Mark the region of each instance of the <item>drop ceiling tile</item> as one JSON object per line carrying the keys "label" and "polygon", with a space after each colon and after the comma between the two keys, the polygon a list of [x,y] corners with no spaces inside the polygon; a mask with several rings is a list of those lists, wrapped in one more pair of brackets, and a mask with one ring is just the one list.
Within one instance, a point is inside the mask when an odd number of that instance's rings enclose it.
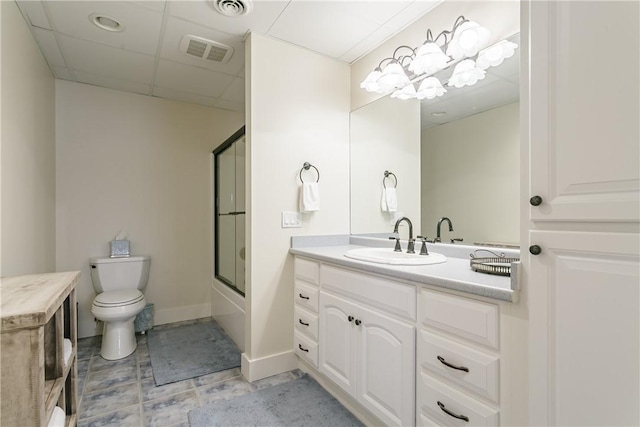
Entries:
{"label": "drop ceiling tile", "polygon": [[381,25],[385,23],[398,14],[413,2],[410,0],[381,1],[343,1],[338,4],[336,1],[336,6],[342,6],[343,10],[350,15],[355,16],[359,15],[364,19]]}
{"label": "drop ceiling tile", "polygon": [[244,112],[245,110],[245,106],[244,101],[240,102],[225,100],[223,99],[219,99],[214,106],[221,109],[235,111],[240,112]]}
{"label": "drop ceiling tile", "polygon": [[153,90],[153,96],[157,97],[202,105],[213,107],[217,102],[216,98],[213,98],[187,92],[155,86]]}
{"label": "drop ceiling tile", "polygon": [[[240,37],[232,36],[222,32],[185,21],[178,18],[170,17],[167,21],[160,54],[162,58],[169,59],[178,62],[208,69],[232,75],[237,75],[244,66],[244,43]],[[223,64],[208,60],[198,59],[181,52],[179,49],[181,41],[185,35],[193,35],[224,44],[233,47],[234,51],[233,55],[227,64]]]}
{"label": "drop ceiling tile", "polygon": [[[404,9],[384,23],[384,26],[393,31],[398,31],[406,27],[411,24],[445,0],[417,0],[414,1]],[[425,38],[426,36],[426,32],[427,28],[425,28]]]}
{"label": "drop ceiling tile", "polygon": [[80,71],[75,71],[75,75],[78,82],[90,84],[107,88],[129,92],[149,95],[151,91],[151,86],[147,84],[118,79]]}
{"label": "drop ceiling tile", "polygon": [[206,1],[193,2],[175,1],[169,3],[169,14],[210,28],[215,28],[220,31],[228,34],[243,37],[247,31],[252,31],[260,33],[266,33],[288,4],[290,0],[281,0],[279,1],[253,1],[253,11],[245,15],[237,17],[228,17],[219,13]]}
{"label": "drop ceiling tile", "polygon": [[111,47],[96,43],[81,40],[61,35],[59,39],[61,48],[69,67],[73,70],[77,70],[99,75],[108,76],[113,78],[132,81],[140,83],[151,83],[153,77],[154,63],[154,57]]}
{"label": "drop ceiling tile", "polygon": [[160,60],[157,67],[155,81],[155,85],[166,88],[209,97],[219,97],[227,88],[231,84],[235,77],[205,69],[178,63],[166,60]]}
{"label": "drop ceiling tile", "polygon": [[152,0],[148,1],[134,1],[135,4],[160,12],[164,12],[166,5],[167,2],[164,0]]}
{"label": "drop ceiling tile", "polygon": [[[156,54],[162,21],[162,14],[127,1],[50,1],[47,5],[55,26],[56,31],[66,35],[136,52],[151,54]],[[124,26],[124,30],[120,32],[112,32],[101,29],[93,24],[89,16],[94,13],[103,14],[116,20]]]}
{"label": "drop ceiling tile", "polygon": [[[385,27],[380,27],[339,58],[339,59],[349,63],[354,63],[356,60],[370,52],[380,45],[395,33]],[[384,58],[381,56],[380,60]]]}
{"label": "drop ceiling tile", "polygon": [[71,81],[76,81],[75,77],[74,76],[68,68],[64,67],[53,67],[52,66],[55,77],[59,79]]}
{"label": "drop ceiling tile", "polygon": [[232,82],[221,95],[220,98],[226,100],[230,100],[238,102],[244,102],[245,96],[245,79],[243,78],[236,77]]}
{"label": "drop ceiling tile", "polygon": [[321,2],[298,1],[290,4],[284,11],[269,31],[269,35],[335,58],[339,57],[356,45],[377,29],[380,25],[347,11],[339,2],[331,2],[331,7],[327,7],[327,3]]}
{"label": "drop ceiling tile", "polygon": [[32,31],[41,51],[50,67],[66,67],[66,64],[56,40],[54,32],[38,28],[33,28]]}
{"label": "drop ceiling tile", "polygon": [[32,26],[51,30],[51,26],[42,3],[43,2],[37,1],[16,1],[17,4],[21,10],[24,16],[25,16]]}

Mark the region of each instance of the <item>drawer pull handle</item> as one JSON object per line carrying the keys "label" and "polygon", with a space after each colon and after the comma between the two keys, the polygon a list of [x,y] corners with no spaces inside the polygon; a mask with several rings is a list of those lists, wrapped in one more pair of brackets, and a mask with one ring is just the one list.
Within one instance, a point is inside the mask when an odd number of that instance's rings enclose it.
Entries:
{"label": "drawer pull handle", "polygon": [[437,359],[443,364],[448,367],[453,369],[462,371],[467,372],[469,372],[469,368],[462,366],[457,366],[453,365],[446,361],[443,357],[439,356],[437,356]]}
{"label": "drawer pull handle", "polygon": [[299,349],[305,352],[309,352],[309,350],[302,347],[300,343],[298,346]]}
{"label": "drawer pull handle", "polygon": [[308,300],[310,299],[309,297],[305,296],[304,295],[300,293],[299,296],[300,298]]}
{"label": "drawer pull handle", "polygon": [[299,323],[305,326],[309,326],[309,323],[306,323],[301,320],[303,319],[299,319]]}
{"label": "drawer pull handle", "polygon": [[439,401],[437,401],[437,403],[441,410],[451,417],[462,420],[466,422],[469,422],[469,418],[467,416],[461,415],[456,414],[447,409],[444,404]]}
{"label": "drawer pull handle", "polygon": [[348,321],[351,322],[355,319],[354,318],[353,316],[348,316]]}

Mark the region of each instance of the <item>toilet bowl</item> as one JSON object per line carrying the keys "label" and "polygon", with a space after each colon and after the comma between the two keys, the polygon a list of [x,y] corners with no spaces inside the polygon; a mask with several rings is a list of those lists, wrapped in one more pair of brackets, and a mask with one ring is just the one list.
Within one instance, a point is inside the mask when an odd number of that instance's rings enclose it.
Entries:
{"label": "toilet bowl", "polygon": [[92,304],[91,311],[95,318],[103,322],[103,332],[101,352],[101,356],[108,360],[115,360],[123,358],[134,352],[137,346],[135,337],[134,322],[136,315],[145,308],[146,302],[142,291],[146,286],[148,278],[150,262],[150,257],[146,256],[123,258],[90,258],[90,264],[92,281],[97,294]]}

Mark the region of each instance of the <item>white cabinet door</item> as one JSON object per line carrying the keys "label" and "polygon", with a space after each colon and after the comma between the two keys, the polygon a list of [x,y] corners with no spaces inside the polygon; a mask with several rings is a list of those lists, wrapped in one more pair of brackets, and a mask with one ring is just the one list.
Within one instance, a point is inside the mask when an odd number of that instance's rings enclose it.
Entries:
{"label": "white cabinet door", "polygon": [[635,233],[600,233],[545,231],[531,231],[529,240],[543,249],[540,255],[530,257],[529,291],[530,315],[530,419],[532,425],[608,425],[640,425],[640,236]]}
{"label": "white cabinet door", "polygon": [[405,426],[414,425],[415,373],[415,330],[413,326],[363,308],[360,308],[355,320],[358,329],[359,353],[358,400],[373,413],[388,425],[401,425]]}
{"label": "white cabinet door", "polygon": [[530,219],[537,221],[637,221],[640,214],[639,192],[640,188],[640,133],[638,124],[640,97],[639,57],[640,5],[637,1],[600,2],[586,1],[530,1],[530,86],[527,92],[530,98],[529,147],[531,174],[530,195],[542,196],[542,205],[530,207]]}
{"label": "white cabinet door", "polygon": [[320,312],[319,369],[339,386],[352,395],[356,396],[356,367],[357,347],[355,319],[358,309],[355,305],[337,297],[320,292]]}

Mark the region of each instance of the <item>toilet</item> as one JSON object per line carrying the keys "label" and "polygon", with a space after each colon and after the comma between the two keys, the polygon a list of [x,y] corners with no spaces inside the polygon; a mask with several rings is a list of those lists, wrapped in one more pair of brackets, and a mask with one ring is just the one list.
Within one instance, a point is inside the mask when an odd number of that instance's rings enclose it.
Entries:
{"label": "toilet", "polygon": [[116,360],[126,357],[135,351],[137,344],[135,336],[134,324],[135,316],[145,308],[146,301],[142,292],[147,284],[150,266],[150,256],[134,256],[123,258],[89,258],[92,283],[97,295],[93,301],[91,311],[95,318],[104,323],[101,352],[103,358],[109,360]]}

